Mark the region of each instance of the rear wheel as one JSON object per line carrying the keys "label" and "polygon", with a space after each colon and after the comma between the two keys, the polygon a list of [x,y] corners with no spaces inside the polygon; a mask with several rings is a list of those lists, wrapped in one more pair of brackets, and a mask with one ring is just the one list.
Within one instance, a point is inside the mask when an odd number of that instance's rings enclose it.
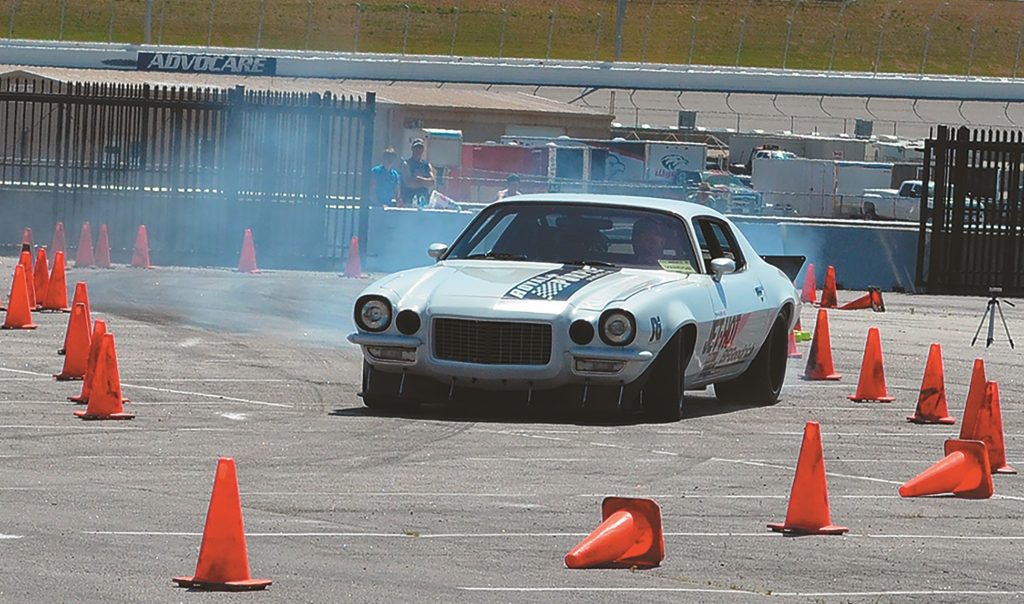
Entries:
{"label": "rear wheel", "polygon": [[407,392],[405,396],[400,396],[402,375],[376,370],[364,360],[362,368],[362,399],[365,406],[373,410],[388,411],[409,411],[417,409],[419,405],[418,401],[409,396]]}
{"label": "rear wheel", "polygon": [[672,422],[680,420],[682,416],[684,396],[685,370],[689,362],[693,348],[694,335],[693,329],[684,327],[662,350],[655,362],[650,379],[642,391],[642,401],[644,413],[650,420],[658,422]]}
{"label": "rear wheel", "polygon": [[788,319],[781,313],[776,319],[768,336],[758,353],[746,371],[734,379],[715,384],[716,397],[722,402],[761,405],[771,405],[778,402],[785,377],[787,361],[787,339]]}

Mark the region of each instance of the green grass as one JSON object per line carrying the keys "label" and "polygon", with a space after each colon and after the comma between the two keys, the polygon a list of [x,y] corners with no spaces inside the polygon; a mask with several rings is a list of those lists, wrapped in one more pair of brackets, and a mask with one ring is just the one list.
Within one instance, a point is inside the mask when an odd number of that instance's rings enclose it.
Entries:
{"label": "green grass", "polygon": [[[624,27],[623,60],[731,65],[747,66],[782,67],[789,20],[792,24],[786,67],[847,70],[920,72],[928,29],[931,33],[926,73],[1014,75],[1019,33],[1024,23],[1024,1],[996,0],[857,0],[841,12],[840,0],[630,0]],[[261,38],[262,47],[351,51],[402,52],[445,55],[452,51],[455,23],[454,53],[462,55],[584,59],[612,59],[616,0],[463,0],[404,2],[366,0],[360,9],[355,2],[326,0],[155,0],[153,38],[169,44],[206,45],[208,36],[214,45],[254,47],[259,29],[261,4],[266,6]],[[61,0],[0,0],[0,28],[9,29],[13,17],[13,37],[23,38],[131,42],[142,41],[144,0],[66,0],[61,34]],[[973,61],[969,60],[974,29],[977,33]],[[214,9],[212,30],[208,29],[211,5]]]}

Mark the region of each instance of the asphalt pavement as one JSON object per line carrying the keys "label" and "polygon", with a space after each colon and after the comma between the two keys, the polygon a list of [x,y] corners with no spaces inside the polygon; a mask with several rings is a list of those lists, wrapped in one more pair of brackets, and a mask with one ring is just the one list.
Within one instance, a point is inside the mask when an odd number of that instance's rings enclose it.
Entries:
{"label": "asphalt pavement", "polygon": [[[343,340],[351,328],[350,304],[366,282],[326,273],[276,272],[245,276],[223,269],[70,270],[67,280],[88,282],[94,317],[103,317],[116,337],[120,375],[134,421],[82,422],[64,397],[78,393],[80,382],[54,382],[63,360],[58,355],[68,315],[38,313],[36,331],[0,331],[0,489],[4,510],[0,517],[0,602],[203,602],[222,598],[173,587],[171,577],[193,573],[218,455],[236,459],[253,576],[275,581],[265,592],[232,597],[263,602],[478,602],[627,601],[992,602],[1020,598],[1024,591],[1024,476],[997,476],[994,499],[899,498],[896,487],[942,457],[942,441],[957,435],[973,359],[984,358],[989,378],[1000,382],[1008,461],[1024,471],[1021,352],[1010,348],[1000,327],[993,347],[969,345],[985,307],[985,298],[886,295],[887,312],[832,311],[831,332],[839,383],[801,382],[804,359],[791,360],[782,402],[770,408],[719,405],[709,391],[691,393],[684,421],[649,425],[632,418],[592,421],[584,416],[542,419],[525,410],[432,407],[410,417],[372,414],[359,402],[360,352]],[[561,561],[566,552],[600,522],[600,500],[609,495],[651,497],[662,505],[667,558],[653,570],[568,570]],[[851,529],[846,536],[784,537],[765,528],[784,519],[804,423],[821,421],[832,520]],[[910,424],[930,342],[942,343],[952,426]],[[851,403],[868,326],[880,327],[892,403]],[[1024,347],[1024,306],[1004,309],[1011,333]],[[803,325],[813,326],[815,310],[803,308]],[[1,258],[0,274],[9,275],[11,258]],[[841,303],[862,292],[840,292]]]}

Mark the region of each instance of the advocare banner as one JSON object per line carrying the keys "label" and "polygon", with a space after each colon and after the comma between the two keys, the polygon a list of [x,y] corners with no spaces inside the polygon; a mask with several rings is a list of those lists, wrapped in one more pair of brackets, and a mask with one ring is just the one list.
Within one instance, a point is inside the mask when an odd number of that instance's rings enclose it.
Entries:
{"label": "advocare banner", "polygon": [[229,55],[218,55],[154,52],[137,52],[137,70],[144,71],[178,72],[183,73],[205,73],[239,75],[276,75],[276,58]]}

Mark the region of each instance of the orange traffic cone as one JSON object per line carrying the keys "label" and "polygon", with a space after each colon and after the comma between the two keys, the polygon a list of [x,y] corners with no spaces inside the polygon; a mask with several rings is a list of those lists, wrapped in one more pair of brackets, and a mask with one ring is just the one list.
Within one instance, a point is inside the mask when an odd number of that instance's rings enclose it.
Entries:
{"label": "orange traffic cone", "polygon": [[31,252],[23,249],[20,256],[20,265],[24,268],[26,279],[25,284],[27,288],[30,309],[35,310],[38,308],[38,300],[36,294],[34,278],[34,273],[32,263]]}
{"label": "orange traffic cone", "polygon": [[101,319],[96,319],[90,339],[90,346],[86,372],[82,382],[82,388],[81,393],[77,396],[67,397],[69,401],[79,403],[88,403],[91,392],[91,383],[96,370],[98,360],[100,345],[104,334],[106,334],[106,325],[105,321]]}
{"label": "orange traffic cone", "polygon": [[[76,285],[74,296],[71,305],[72,307],[79,303],[84,303],[86,310],[86,314],[89,324],[92,324],[91,315],[86,283],[79,281]],[[62,348],[58,350],[58,355],[65,355],[68,343],[67,334]]]}
{"label": "orange traffic cone", "polygon": [[868,335],[856,394],[848,396],[849,400],[861,402],[866,401],[891,402],[896,399],[888,394],[885,379],[883,357],[878,327],[870,327]]}
{"label": "orange traffic cone", "polygon": [[985,396],[981,399],[969,399],[964,418],[960,435],[961,439],[984,441],[987,448],[991,463],[991,469],[993,473],[1006,474],[1017,474],[1016,470],[1007,464],[1005,449],[1003,427],[999,396],[998,384],[993,381],[988,381],[985,388]]}
{"label": "orange traffic cone", "polygon": [[801,319],[798,315],[796,323],[794,327],[794,331],[802,331]]}
{"label": "orange traffic cone", "polygon": [[72,310],[67,331],[67,341],[69,342],[62,371],[58,374],[54,374],[54,378],[59,381],[65,381],[83,379],[87,372],[91,340],[90,329],[85,314],[85,307],[84,303],[78,303]]}
{"label": "orange traffic cone", "polygon": [[364,278],[365,276],[362,271],[361,265],[359,245],[359,240],[357,236],[353,236],[350,241],[348,257],[345,271],[343,275],[346,278]]}
{"label": "orange traffic cone", "polygon": [[646,568],[657,567],[664,558],[665,550],[660,508],[656,502],[649,499],[609,497],[602,502],[602,523],[565,556],[565,563],[568,568],[575,569],[598,568]]}
{"label": "orange traffic cone", "polygon": [[952,493],[958,497],[974,499],[984,499],[992,497],[994,489],[990,467],[990,460],[985,443],[973,440],[950,439],[945,441],[945,457],[898,488],[901,497],[915,497],[948,493]]}
{"label": "orange traffic cone", "polygon": [[143,268],[147,269],[151,268],[149,253],[148,236],[145,225],[140,225],[138,231],[137,236],[133,250],[133,254],[131,262],[131,267]]}
{"label": "orange traffic cone", "polygon": [[38,247],[34,271],[34,277],[33,281],[39,307],[42,307],[46,298],[46,293],[49,280],[49,268],[46,251],[46,247]]}
{"label": "orange traffic cone", "polygon": [[36,329],[36,325],[32,323],[31,311],[29,303],[26,273],[23,265],[19,263],[15,268],[14,276],[4,323],[0,328],[5,329]]}
{"label": "orange traffic cone", "polygon": [[835,372],[832,355],[827,313],[826,309],[819,309],[809,354],[803,378],[807,380],[841,380],[841,375]]}
{"label": "orange traffic cone", "polygon": [[789,331],[788,354],[788,358],[802,358],[802,354],[800,353],[796,345],[795,335],[795,331]]}
{"label": "orange traffic cone", "polygon": [[872,308],[872,295],[870,291],[864,295],[839,307],[840,310],[859,310]]}
{"label": "orange traffic cone", "polygon": [[969,440],[974,438],[974,434],[978,432],[976,410],[983,406],[985,401],[987,381],[984,362],[981,358],[975,358],[968,393],[961,425],[960,438]]}
{"label": "orange traffic cone", "polygon": [[871,286],[869,289],[869,294],[871,298],[871,309],[875,312],[885,312],[885,307],[880,287]]}
{"label": "orange traffic cone", "polygon": [[64,226],[62,222],[57,222],[55,228],[50,248],[51,253],[55,254],[58,252],[66,252],[66,244]]}
{"label": "orange traffic cone", "polygon": [[768,524],[768,528],[779,532],[801,534],[841,534],[847,532],[849,528],[833,525],[831,521],[819,422],[809,420],[806,424],[785,522]]}
{"label": "orange traffic cone", "polygon": [[915,414],[906,418],[908,422],[923,424],[954,424],[956,420],[948,415],[947,403],[944,384],[944,372],[940,344],[932,343],[930,348]]}
{"label": "orange traffic cone", "polygon": [[246,545],[242,512],[234,459],[230,458],[219,458],[195,575],[190,577],[176,577],[172,580],[181,587],[228,591],[260,590],[270,585],[272,580],[251,578]]}
{"label": "orange traffic cone", "polygon": [[75,268],[87,267],[91,267],[95,266],[95,261],[92,243],[91,231],[89,222],[84,222],[81,229],[75,262]]}
{"label": "orange traffic cone", "polygon": [[135,414],[123,413],[123,401],[115,345],[114,335],[108,332],[102,335],[95,372],[93,376],[87,409],[83,411],[77,411],[73,414],[85,420],[114,420],[133,419]]}
{"label": "orange traffic cone", "polygon": [[23,231],[22,245],[28,245],[30,249],[33,243],[32,238],[32,229],[29,227],[25,227]]}
{"label": "orange traffic cone", "polygon": [[100,226],[95,253],[95,263],[98,268],[111,268],[111,251],[107,226],[105,223]]}
{"label": "orange traffic cone", "polygon": [[801,302],[813,304],[817,302],[816,289],[816,284],[814,268],[814,263],[809,263],[805,275],[801,297]]}
{"label": "orange traffic cone", "polygon": [[65,256],[63,252],[57,252],[54,258],[54,264],[49,279],[45,298],[42,302],[42,309],[50,311],[66,311],[70,310],[67,299],[66,279],[65,270]]}
{"label": "orange traffic cone", "polygon": [[254,274],[259,274],[260,272],[257,266],[253,239],[252,234],[250,229],[246,229],[244,233],[243,240],[238,268],[238,272]]}
{"label": "orange traffic cone", "polygon": [[830,265],[827,270],[820,303],[820,308],[834,308],[838,307],[837,298],[835,271],[834,267]]}

